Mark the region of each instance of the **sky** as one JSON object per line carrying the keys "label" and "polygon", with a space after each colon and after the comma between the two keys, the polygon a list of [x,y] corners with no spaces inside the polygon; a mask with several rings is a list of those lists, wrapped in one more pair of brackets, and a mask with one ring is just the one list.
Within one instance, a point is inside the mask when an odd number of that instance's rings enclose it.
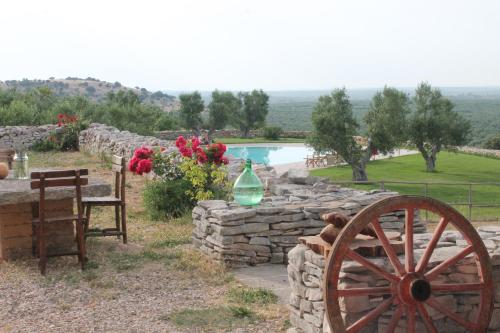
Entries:
{"label": "sky", "polygon": [[0,50],[0,80],[29,78],[46,79],[50,77],[63,78],[69,76],[88,77],[156,90],[247,90],[257,88],[268,90],[304,90],[327,89],[344,86],[348,88],[368,88],[385,86],[412,87],[425,80],[436,86],[500,86],[500,1],[496,0],[324,0],[295,1],[291,0],[143,0],[139,1],[123,0],[63,0],[11,0],[3,1],[0,10],[1,45]]}

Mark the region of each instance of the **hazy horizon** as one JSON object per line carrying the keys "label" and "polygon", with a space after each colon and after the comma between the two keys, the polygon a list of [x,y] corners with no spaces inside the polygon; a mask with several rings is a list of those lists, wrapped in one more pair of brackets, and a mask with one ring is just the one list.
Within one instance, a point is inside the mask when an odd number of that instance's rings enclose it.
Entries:
{"label": "hazy horizon", "polygon": [[102,1],[20,0],[4,3],[0,15],[0,27],[4,33],[0,80],[35,78],[93,77],[110,82],[118,81],[127,86],[140,86],[151,90],[174,91],[246,90],[261,88],[267,91],[315,91],[343,87],[350,89],[377,89],[385,85],[411,89],[423,80],[439,87],[466,87],[493,88],[500,87],[500,46],[498,42],[500,2],[491,0],[477,2],[444,0],[437,2],[429,0],[402,2],[398,0],[365,1],[263,1],[214,0],[209,2],[192,0],[156,2],[149,0]]}

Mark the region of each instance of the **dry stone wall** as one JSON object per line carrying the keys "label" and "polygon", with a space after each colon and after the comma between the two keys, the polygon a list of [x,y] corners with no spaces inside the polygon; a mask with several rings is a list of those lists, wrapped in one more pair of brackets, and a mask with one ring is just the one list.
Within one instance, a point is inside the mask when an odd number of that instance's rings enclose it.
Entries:
{"label": "dry stone wall", "polygon": [[[220,200],[200,201],[192,211],[193,222],[195,226],[192,237],[194,246],[215,259],[224,263],[229,266],[241,266],[268,263],[278,264],[287,263],[287,253],[298,244],[298,237],[319,234],[325,224],[320,218],[320,213],[337,211],[352,217],[364,207],[385,197],[398,195],[394,192],[384,192],[376,191],[368,192],[338,187],[334,185],[319,182],[312,185],[302,185],[285,183],[275,185],[273,189],[278,190],[283,194],[264,198],[262,203],[254,207],[243,207],[233,203]],[[384,216],[381,220],[382,227],[388,230],[404,231],[404,212],[400,211]],[[415,224],[415,233],[426,232],[425,224],[421,223],[417,218]]]}
{"label": "dry stone wall", "polygon": [[96,123],[92,123],[89,128],[80,132],[79,141],[80,150],[88,152],[92,154],[118,155],[128,158],[132,157],[134,150],[143,146],[152,147],[163,147],[167,148],[167,152],[175,150],[175,144],[171,141],[163,140],[150,136],[144,136],[126,131],[121,131],[114,127]]}
{"label": "dry stone wall", "polygon": [[57,129],[57,125],[44,125],[42,126],[12,126],[0,127],[0,148],[11,148],[17,150],[22,150],[29,149],[32,145],[49,137],[50,134]]}
{"label": "dry stone wall", "polygon": [[[304,245],[297,245],[288,254],[289,261],[287,267],[291,292],[289,303],[290,307],[290,320],[293,327],[287,333],[331,333],[326,319],[323,298],[323,276],[326,262],[323,256],[315,253]],[[492,318],[488,332],[500,333],[500,227],[494,226],[485,226],[477,228],[490,254],[493,268],[495,295],[495,300]],[[339,282],[342,289],[383,286],[389,283],[362,266],[352,261],[345,261],[342,265]],[[347,323],[351,324],[374,308],[384,300],[380,297],[370,296],[359,296],[341,299],[340,306]],[[458,253],[467,245],[461,234],[455,231],[444,231],[430,262],[431,268]],[[436,297],[438,301],[465,318],[472,318],[478,306],[479,298],[477,293],[468,293],[446,294]],[[440,283],[448,284],[455,283],[471,283],[478,282],[477,267],[472,257],[467,257],[438,277]],[[428,308],[429,313],[434,322],[438,332],[465,332],[465,329],[435,310]],[[426,233],[414,235],[416,261],[420,258],[432,235]],[[385,313],[377,320],[361,332],[385,332],[390,318],[390,313]],[[386,257],[368,259],[388,271],[392,271],[392,266]],[[406,332],[404,316],[395,332]],[[417,332],[426,332],[422,322],[417,321]]]}

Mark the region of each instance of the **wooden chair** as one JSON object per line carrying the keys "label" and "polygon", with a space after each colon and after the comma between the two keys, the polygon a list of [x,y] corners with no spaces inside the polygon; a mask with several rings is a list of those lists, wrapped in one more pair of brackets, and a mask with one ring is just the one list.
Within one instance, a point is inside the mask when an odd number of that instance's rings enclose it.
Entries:
{"label": "wooden chair", "polygon": [[[39,189],[39,198],[38,217],[32,219],[33,233],[36,238],[35,247],[36,253],[39,258],[39,266],[41,274],[45,276],[46,268],[47,258],[54,256],[77,255],[83,271],[85,262],[85,243],[83,227],[84,223],[81,186],[88,184],[88,179],[80,177],[88,175],[88,169],[81,169],[77,170],[52,171],[42,172],[35,172],[31,173],[31,189]],[[60,186],[70,187],[75,187],[76,194],[77,214],[75,215],[62,216],[50,218],[45,218],[45,189],[51,187],[62,187]],[[76,222],[76,235],[77,251],[48,254],[47,251],[45,229],[48,223],[63,222],[71,223]]]}
{"label": "wooden chair", "polygon": [[0,148],[0,162],[6,162],[8,165],[9,170],[12,170],[13,159],[15,154],[15,150],[11,149]]}
{"label": "wooden chair", "polygon": [[[113,156],[112,161],[112,169],[115,173],[115,196],[101,197],[84,197],[82,200],[85,212],[85,237],[108,236],[123,236],[123,243],[127,244],[126,214],[125,191],[125,179],[126,167],[125,158],[118,156]],[[102,229],[94,228],[90,228],[91,206],[113,206],[115,209],[115,228],[108,228]]]}

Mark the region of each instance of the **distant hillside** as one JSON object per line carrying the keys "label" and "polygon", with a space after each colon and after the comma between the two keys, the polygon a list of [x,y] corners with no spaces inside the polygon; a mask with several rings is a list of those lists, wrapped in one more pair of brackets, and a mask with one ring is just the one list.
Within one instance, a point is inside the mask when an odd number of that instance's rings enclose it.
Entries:
{"label": "distant hillside", "polygon": [[73,77],[69,77],[65,79],[59,79],[51,78],[47,80],[30,80],[26,79],[20,80],[12,80],[0,81],[0,89],[16,89],[20,91],[24,91],[43,86],[50,88],[56,96],[70,96],[83,95],[94,101],[100,101],[104,99],[109,92],[115,92],[121,90],[130,90],[136,93],[139,97],[141,101],[159,106],[162,109],[167,112],[172,111],[178,104],[177,99],[173,96],[159,91],[155,92],[151,92],[144,88],[137,87],[133,88],[125,87],[118,82],[112,83],[89,77],[84,79]]}

